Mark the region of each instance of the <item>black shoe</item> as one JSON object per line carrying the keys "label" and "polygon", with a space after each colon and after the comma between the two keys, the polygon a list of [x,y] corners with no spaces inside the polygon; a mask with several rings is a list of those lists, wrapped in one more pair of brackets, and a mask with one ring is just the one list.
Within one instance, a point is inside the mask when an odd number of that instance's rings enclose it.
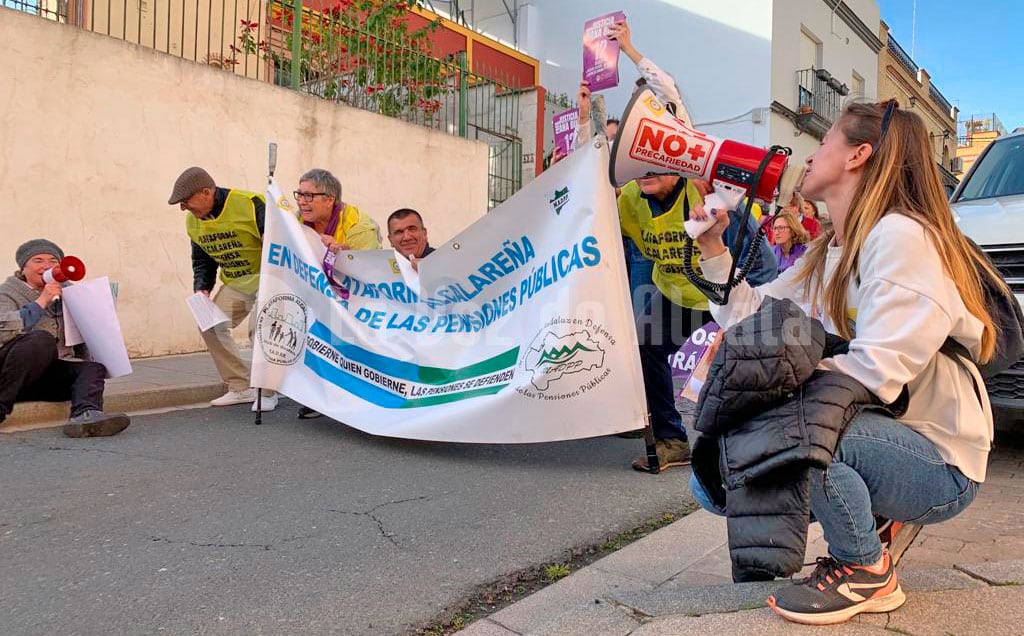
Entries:
{"label": "black shoe", "polygon": [[810,625],[825,625],[845,622],[860,613],[886,613],[898,608],[906,601],[905,596],[897,580],[893,562],[888,552],[884,552],[881,567],[877,570],[862,566],[844,564],[831,557],[818,558],[816,570],[808,578],[781,589],[774,595],[768,598],[767,603],[775,613],[790,621]]}
{"label": "black shoe", "polygon": [[317,418],[322,417],[322,414],[310,408],[302,405],[299,409],[297,417],[300,419],[313,419]]}
{"label": "black shoe", "polygon": [[131,420],[127,415],[119,413],[113,414],[107,414],[97,410],[88,410],[70,419],[68,424],[63,427],[63,432],[66,436],[74,438],[111,436],[121,432],[129,426]]}

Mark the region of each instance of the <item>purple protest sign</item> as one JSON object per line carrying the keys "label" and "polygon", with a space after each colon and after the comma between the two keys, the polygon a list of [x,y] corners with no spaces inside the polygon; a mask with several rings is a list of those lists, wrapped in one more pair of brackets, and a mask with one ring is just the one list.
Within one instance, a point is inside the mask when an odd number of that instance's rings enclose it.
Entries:
{"label": "purple protest sign", "polygon": [[616,40],[608,40],[608,28],[617,22],[625,21],[625,15],[622,10],[587,21],[584,26],[583,45],[583,80],[589,83],[590,90],[596,92],[604,89],[616,87],[619,82],[618,68],[619,44]]}
{"label": "purple protest sign", "polygon": [[574,108],[555,115],[552,120],[555,147],[564,155],[568,155],[576,145],[576,140],[579,122],[579,110]]}
{"label": "purple protest sign", "polygon": [[672,371],[673,378],[681,378],[685,383],[698,365],[709,348],[717,339],[720,327],[716,322],[710,322],[696,330],[677,352],[671,355],[669,361]]}

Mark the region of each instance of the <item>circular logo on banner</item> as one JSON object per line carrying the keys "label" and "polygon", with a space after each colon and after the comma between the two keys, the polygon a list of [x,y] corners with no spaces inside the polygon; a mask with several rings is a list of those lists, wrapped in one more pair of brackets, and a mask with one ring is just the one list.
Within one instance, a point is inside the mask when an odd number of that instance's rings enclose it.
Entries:
{"label": "circular logo on banner", "polygon": [[305,347],[307,328],[307,308],[305,302],[295,294],[279,294],[272,297],[261,309],[257,320],[256,331],[265,358],[268,362],[279,365],[290,365],[296,362]]}
{"label": "circular logo on banner", "polygon": [[600,324],[591,319],[571,318],[557,316],[550,319],[536,335],[521,358],[520,369],[530,375],[530,382],[517,389],[520,394],[537,399],[567,399],[579,397],[584,393],[595,388],[610,376],[612,369],[604,364],[608,348],[615,345],[615,338]]}

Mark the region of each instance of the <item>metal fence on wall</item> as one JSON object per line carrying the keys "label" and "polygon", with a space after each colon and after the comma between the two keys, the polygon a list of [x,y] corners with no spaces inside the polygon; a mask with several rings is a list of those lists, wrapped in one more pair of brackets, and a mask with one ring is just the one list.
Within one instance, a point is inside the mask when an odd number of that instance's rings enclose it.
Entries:
{"label": "metal fence on wall", "polygon": [[365,12],[357,14],[345,0],[306,0],[300,12],[292,0],[0,0],[1,6],[75,26],[243,76],[284,86],[326,99],[486,143],[489,147],[489,199],[491,208],[507,199],[522,186],[522,143],[519,132],[521,90],[510,76],[478,67],[471,70],[465,52],[444,56],[436,56],[430,34],[434,26],[413,30],[393,15],[371,20]]}
{"label": "metal fence on wall", "polygon": [[45,19],[61,22],[66,22],[66,4],[65,0],[60,0],[60,2],[47,0],[0,0],[0,7],[5,7],[26,13],[36,15]]}

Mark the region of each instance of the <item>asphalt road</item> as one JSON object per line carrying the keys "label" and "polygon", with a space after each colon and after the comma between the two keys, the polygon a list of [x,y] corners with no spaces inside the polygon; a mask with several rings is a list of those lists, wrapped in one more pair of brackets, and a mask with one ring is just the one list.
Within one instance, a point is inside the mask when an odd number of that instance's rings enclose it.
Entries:
{"label": "asphalt road", "polygon": [[561,559],[567,548],[597,541],[689,501],[686,468],[655,476],[632,472],[627,463],[642,450],[642,441],[610,438],[527,446],[437,444],[372,437],[327,419],[296,421],[294,404],[286,401],[257,428],[244,407],[195,410],[140,417],[120,436],[104,439],[70,440],[54,429],[0,436],[0,630],[4,634],[324,634],[397,634],[464,597],[478,585],[522,568]]}

